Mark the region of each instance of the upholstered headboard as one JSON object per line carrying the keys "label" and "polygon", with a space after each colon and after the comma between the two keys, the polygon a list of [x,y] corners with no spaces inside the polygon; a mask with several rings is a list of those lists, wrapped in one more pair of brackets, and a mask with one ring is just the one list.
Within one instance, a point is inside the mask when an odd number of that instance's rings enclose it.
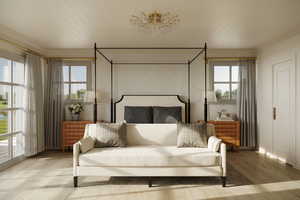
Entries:
{"label": "upholstered headboard", "polygon": [[123,121],[124,119],[124,114],[126,105],[127,106],[151,106],[172,107],[181,107],[182,119],[183,122],[187,122],[188,113],[187,104],[184,100],[181,99],[179,95],[122,95],[122,96],[119,101],[115,102],[114,105],[114,121],[116,122]]}

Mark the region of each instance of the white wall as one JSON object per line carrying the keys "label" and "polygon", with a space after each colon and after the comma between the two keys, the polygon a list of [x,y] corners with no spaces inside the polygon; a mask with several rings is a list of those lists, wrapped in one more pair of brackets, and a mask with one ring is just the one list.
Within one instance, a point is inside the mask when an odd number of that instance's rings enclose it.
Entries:
{"label": "white wall", "polygon": [[292,148],[294,152],[292,155],[294,161],[293,164],[298,168],[300,168],[300,123],[300,114],[300,69],[300,34],[295,36],[288,39],[277,42],[263,47],[259,49],[258,54],[257,83],[258,99],[258,118],[259,138],[259,142],[261,151],[272,154],[272,65],[279,62],[287,59],[291,60],[295,69],[295,74],[296,82],[295,80],[296,103],[295,107],[296,111],[296,116],[290,116],[296,121],[294,126],[295,130],[292,134],[296,137],[292,144]]}

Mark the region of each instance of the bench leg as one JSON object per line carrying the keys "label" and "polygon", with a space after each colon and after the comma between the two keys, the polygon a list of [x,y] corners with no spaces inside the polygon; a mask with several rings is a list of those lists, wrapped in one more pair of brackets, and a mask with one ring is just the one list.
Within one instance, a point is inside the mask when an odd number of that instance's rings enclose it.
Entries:
{"label": "bench leg", "polygon": [[222,187],[226,187],[226,175],[225,177],[223,176],[221,177],[222,183]]}
{"label": "bench leg", "polygon": [[149,176],[148,185],[148,187],[152,187],[152,180]]}
{"label": "bench leg", "polygon": [[73,178],[74,183],[74,187],[78,187],[78,178],[79,177],[75,176]]}

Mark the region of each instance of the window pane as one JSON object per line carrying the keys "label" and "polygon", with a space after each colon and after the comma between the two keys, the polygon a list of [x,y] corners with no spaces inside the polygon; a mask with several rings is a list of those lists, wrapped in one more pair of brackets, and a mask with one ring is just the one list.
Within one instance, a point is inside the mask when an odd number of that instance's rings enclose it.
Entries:
{"label": "window pane", "polygon": [[236,100],[237,97],[238,87],[239,84],[232,84],[232,92],[231,96],[232,94],[232,99],[235,100]]}
{"label": "window pane", "polygon": [[214,90],[218,101],[221,100],[229,100],[230,98],[230,89],[229,84],[214,84]]}
{"label": "window pane", "polygon": [[11,80],[11,61],[3,58],[0,58],[0,81],[5,82],[10,82]]}
{"label": "window pane", "polygon": [[0,136],[0,163],[3,163],[9,160],[9,136],[1,136],[1,133]]}
{"label": "window pane", "polygon": [[16,157],[21,155],[24,154],[24,135],[20,133],[21,134],[17,134],[13,136],[13,157]]}
{"label": "window pane", "polygon": [[214,66],[214,81],[217,82],[229,82],[230,80],[230,66]]}
{"label": "window pane", "polygon": [[69,66],[64,66],[63,69],[63,78],[64,82],[69,82]]}
{"label": "window pane", "polygon": [[86,79],[87,73],[87,67],[85,66],[71,66],[71,82],[86,82],[87,78]]}
{"label": "window pane", "polygon": [[11,86],[1,85],[0,86],[0,109],[8,108],[12,106],[10,106],[11,102],[10,95],[11,94],[10,90]]}
{"label": "window pane", "polygon": [[231,70],[232,76],[231,74],[232,78],[233,83],[234,82],[238,82],[239,80],[239,66],[232,66]]}
{"label": "window pane", "polygon": [[24,111],[22,110],[15,110],[17,111],[13,111],[13,132],[23,131],[23,126],[24,122],[23,121]]}
{"label": "window pane", "polygon": [[9,115],[7,111],[0,111],[0,135],[3,134],[8,133],[9,131]]}
{"label": "window pane", "polygon": [[71,99],[83,99],[84,97],[84,96],[86,89],[86,84],[71,84]]}
{"label": "window pane", "polygon": [[69,94],[69,84],[64,84],[64,97],[67,98],[68,98]]}
{"label": "window pane", "polygon": [[13,107],[23,107],[24,97],[24,88],[21,86],[13,86]]}
{"label": "window pane", "polygon": [[20,84],[24,84],[24,65],[23,63],[15,62],[14,60],[13,65],[13,82],[16,83]]}

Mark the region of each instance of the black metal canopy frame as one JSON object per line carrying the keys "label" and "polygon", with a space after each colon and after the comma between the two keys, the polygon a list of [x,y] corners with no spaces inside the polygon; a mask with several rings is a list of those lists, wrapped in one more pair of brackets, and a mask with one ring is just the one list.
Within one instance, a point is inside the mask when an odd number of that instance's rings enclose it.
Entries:
{"label": "black metal canopy frame", "polygon": [[[187,65],[188,67],[188,103],[187,101],[188,107],[188,116],[187,121],[189,124],[190,120],[190,67],[193,62],[202,54],[204,53],[205,67],[205,78],[204,107],[204,119],[206,123],[207,121],[207,85],[207,43],[204,44],[204,47],[100,47],[102,48],[97,47],[96,42],[94,45],[94,58],[95,62],[94,69],[94,74],[95,82],[94,89],[95,93],[94,106],[94,122],[97,122],[97,110],[96,79],[97,81],[96,72],[97,63],[96,65],[97,59],[97,53],[101,55],[109,64],[110,62],[111,78],[111,121],[112,123],[114,119],[113,114],[114,105],[113,98],[113,64],[122,65],[147,64],[155,64],[164,65],[162,64],[171,65],[176,65],[178,64],[183,65]],[[144,62],[146,63],[140,62],[113,62],[113,60],[108,58],[101,50],[199,50],[199,51],[196,55],[186,62]]]}

